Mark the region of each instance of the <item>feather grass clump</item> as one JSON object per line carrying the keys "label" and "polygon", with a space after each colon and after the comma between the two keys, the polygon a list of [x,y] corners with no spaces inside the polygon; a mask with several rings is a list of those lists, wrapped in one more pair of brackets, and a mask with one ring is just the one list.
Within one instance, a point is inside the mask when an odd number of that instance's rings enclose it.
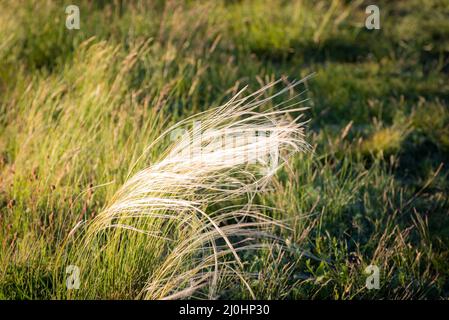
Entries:
{"label": "feather grass clump", "polygon": [[252,203],[254,197],[265,189],[276,172],[293,154],[306,150],[308,146],[304,139],[303,124],[289,115],[305,110],[297,106],[300,102],[297,93],[274,107],[260,111],[275,98],[291,90],[301,82],[296,82],[271,96],[266,95],[279,81],[267,85],[251,95],[241,97],[243,89],[224,105],[187,118],[168,129],[148,147],[142,157],[164,139],[171,138],[172,142],[154,163],[130,176],[103,211],[84,227],[80,238],[76,238],[72,251],[76,255],[72,259],[81,265],[81,288],[75,293],[85,298],[108,296],[107,288],[112,284],[119,297],[154,299],[173,299],[193,296],[215,298],[230,282],[240,281],[252,294],[250,286],[247,282],[241,252],[249,250],[255,250],[272,245],[276,238],[271,230],[280,223],[261,213],[260,207]]}

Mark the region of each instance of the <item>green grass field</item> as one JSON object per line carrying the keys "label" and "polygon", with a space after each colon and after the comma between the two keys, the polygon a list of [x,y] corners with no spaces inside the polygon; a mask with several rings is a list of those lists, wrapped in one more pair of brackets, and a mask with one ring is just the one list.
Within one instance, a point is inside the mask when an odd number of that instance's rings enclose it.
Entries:
{"label": "green grass field", "polygon": [[[221,105],[248,84],[248,94],[279,78],[279,90],[291,81],[313,75],[296,91],[303,92],[307,136],[312,151],[298,154],[278,172],[268,192],[256,196],[255,203],[277,209],[263,212],[288,226],[271,230],[284,245],[238,253],[242,261],[238,277],[222,275],[214,293],[202,288],[186,296],[194,298],[267,299],[445,299],[449,298],[449,0],[371,1],[151,1],[0,1],[0,299],[115,299],[158,298],[171,293],[169,289],[140,294],[149,279],[170,277],[170,268],[162,268],[177,246],[130,232],[103,236],[109,246],[95,257],[77,252],[77,243],[67,240],[74,225],[97,216],[125,181],[133,163],[140,159],[133,173],[154,162],[167,146],[167,140],[151,149],[143,160],[138,157],[167,127],[198,112]],[[377,3],[381,14],[381,30],[365,29],[366,5]],[[65,7],[71,3],[80,7],[80,30],[67,30]],[[80,290],[66,289],[66,266],[80,265]],[[380,289],[366,288],[367,266],[376,265],[380,272]],[[180,269],[188,272],[201,256],[183,253]],[[175,239],[186,237],[183,229],[169,232]],[[189,288],[189,284],[178,282],[175,289]]]}

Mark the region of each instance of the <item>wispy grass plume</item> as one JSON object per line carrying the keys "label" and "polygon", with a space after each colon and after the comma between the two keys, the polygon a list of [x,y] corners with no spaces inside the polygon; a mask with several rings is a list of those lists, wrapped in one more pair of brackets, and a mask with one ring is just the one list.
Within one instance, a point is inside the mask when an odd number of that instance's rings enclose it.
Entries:
{"label": "wispy grass plume", "polygon": [[[75,240],[74,252],[81,270],[84,285],[77,293],[84,297],[96,297],[99,293],[94,291],[112,281],[114,287],[130,287],[137,297],[149,299],[182,298],[204,294],[211,298],[219,294],[224,278],[232,277],[246,284],[240,251],[257,249],[274,242],[275,236],[270,234],[269,229],[280,223],[260,213],[252,201],[255,195],[263,191],[278,170],[292,154],[306,150],[308,146],[304,139],[303,124],[290,115],[300,113],[305,109],[296,106],[300,103],[297,93],[277,106],[260,111],[276,97],[291,91],[301,82],[295,82],[272,96],[267,96],[267,91],[274,88],[279,81],[269,84],[252,94],[242,98],[243,89],[226,104],[193,116],[168,129],[152,145],[148,146],[147,151],[168,138],[174,140],[154,163],[130,176],[103,211],[85,225],[82,238]],[[145,152],[136,164],[145,157]]]}

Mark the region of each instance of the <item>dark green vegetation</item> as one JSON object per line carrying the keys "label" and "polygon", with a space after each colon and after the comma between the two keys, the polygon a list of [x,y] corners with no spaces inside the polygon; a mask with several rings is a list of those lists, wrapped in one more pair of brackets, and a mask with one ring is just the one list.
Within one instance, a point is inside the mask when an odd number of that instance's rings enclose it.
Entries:
{"label": "dark green vegetation", "polygon": [[[122,1],[79,1],[81,12],[81,30],[65,29],[65,3],[50,1],[0,1],[0,299],[32,299],[66,297],[63,284],[55,283],[54,271],[57,251],[74,224],[97,214],[124,180],[130,167],[145,147],[168,125],[205,108],[223,103],[245,84],[252,91],[278,78],[299,79],[314,73],[307,83],[308,136],[315,152],[300,155],[280,173],[272,191],[260,197],[260,202],[283,210],[272,213],[286,222],[293,231],[281,231],[291,250],[281,255],[274,252],[247,255],[246,272],[257,275],[247,280],[256,298],[301,298],[368,299],[448,298],[449,289],[449,2],[445,0],[375,1],[381,11],[381,30],[364,29],[365,6],[374,1],[261,1],[195,2],[157,1],[141,4]],[[97,290],[98,298],[133,298],[140,289],[140,277],[126,287],[110,281]],[[366,290],[364,269],[372,263],[380,267],[380,290]],[[252,298],[245,285],[231,282],[220,297]]]}

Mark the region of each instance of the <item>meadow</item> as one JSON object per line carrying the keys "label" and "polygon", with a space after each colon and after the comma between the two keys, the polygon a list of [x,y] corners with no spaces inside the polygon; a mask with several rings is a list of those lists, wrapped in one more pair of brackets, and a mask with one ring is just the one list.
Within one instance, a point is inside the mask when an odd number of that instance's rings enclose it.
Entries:
{"label": "meadow", "polygon": [[[137,299],[181,298],[254,299],[448,299],[449,293],[449,0],[366,1],[322,0],[214,1],[77,1],[1,1],[0,8],[0,299]],[[91,237],[88,245],[84,245],[82,227],[73,235],[74,227],[95,220],[116,197],[121,186],[134,174],[159,160],[171,142],[165,138],[148,149],[155,139],[177,122],[225,103],[246,86],[245,96],[277,80],[276,84],[262,93],[264,98],[288,87],[287,92],[260,107],[268,109],[297,94],[305,110],[283,115],[292,119],[302,113],[308,149],[295,153],[273,178],[267,191],[255,194],[253,201],[264,215],[283,224],[263,226],[276,240],[262,239],[258,250],[219,250],[225,241],[203,230],[208,217],[189,220],[192,228],[179,227],[178,222],[142,219],[139,226],[157,229],[172,241],[131,230],[109,231]],[[214,215],[230,234],[239,223],[251,226],[261,219],[248,211],[240,216]],[[381,10],[380,30],[365,29],[366,6],[375,3]],[[70,3],[80,7],[80,29],[67,30],[65,9]],[[79,289],[67,289],[68,265],[79,266]],[[203,208],[205,213],[218,212],[224,206],[241,205],[245,197]],[[379,269],[379,288],[367,288],[366,282],[373,265]],[[213,271],[218,256],[225,271],[217,275]],[[241,234],[231,239],[237,243],[252,235]],[[294,80],[306,79],[295,87],[290,87]],[[209,244],[194,242],[204,236]],[[168,183],[169,192],[179,188]]]}

